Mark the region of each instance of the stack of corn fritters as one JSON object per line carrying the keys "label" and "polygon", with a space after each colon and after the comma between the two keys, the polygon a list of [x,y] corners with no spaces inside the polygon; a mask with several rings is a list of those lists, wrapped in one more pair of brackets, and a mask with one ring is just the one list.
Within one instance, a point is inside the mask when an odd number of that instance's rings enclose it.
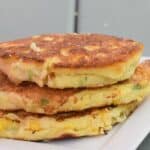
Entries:
{"label": "stack of corn fritters", "polygon": [[43,140],[56,139],[68,137],[76,137],[97,135],[102,134],[111,129],[114,124],[124,121],[150,92],[150,60],[138,64],[144,46],[140,43],[132,40],[119,38],[112,36],[97,34],[51,34],[49,35],[41,35],[19,40],[1,43],[0,44],[0,137],[28,140]]}

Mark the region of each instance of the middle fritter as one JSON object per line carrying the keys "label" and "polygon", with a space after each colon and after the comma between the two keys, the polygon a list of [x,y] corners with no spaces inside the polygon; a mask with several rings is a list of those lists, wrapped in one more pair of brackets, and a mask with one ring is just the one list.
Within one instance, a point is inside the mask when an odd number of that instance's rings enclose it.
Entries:
{"label": "middle fritter", "polygon": [[138,66],[133,76],[128,80],[107,87],[88,89],[67,89],[61,90],[55,89],[51,89],[47,87],[42,88],[37,86],[36,84],[26,83],[21,84],[17,86],[9,81],[6,76],[1,73],[0,76],[0,109],[5,110],[18,110],[22,109],[28,112],[48,114],[54,114],[60,112],[78,111],[94,107],[100,107],[112,105],[116,105],[129,103],[135,100],[141,100],[145,96],[150,93],[150,61],[146,61]]}

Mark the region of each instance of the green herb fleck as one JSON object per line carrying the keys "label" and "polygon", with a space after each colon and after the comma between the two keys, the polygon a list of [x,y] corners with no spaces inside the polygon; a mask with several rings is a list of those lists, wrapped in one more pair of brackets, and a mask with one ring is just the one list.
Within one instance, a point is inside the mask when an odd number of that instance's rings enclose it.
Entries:
{"label": "green herb fleck", "polygon": [[85,76],[85,80],[86,82],[88,78],[86,77],[88,76]]}
{"label": "green herb fleck", "polygon": [[113,124],[117,122],[117,118],[116,117],[112,117],[112,120]]}
{"label": "green herb fleck", "polygon": [[41,98],[41,106],[45,106],[48,105],[49,102],[48,99],[44,98]]}
{"label": "green herb fleck", "polygon": [[84,77],[82,77],[79,82],[79,85],[82,86],[86,83],[84,82],[87,82],[88,77],[86,76]]}
{"label": "green herb fleck", "polygon": [[139,84],[137,84],[133,86],[134,91],[135,90],[138,90],[142,88],[143,87]]}
{"label": "green herb fleck", "polygon": [[123,118],[127,115],[123,112],[120,112],[120,117]]}
{"label": "green herb fleck", "polygon": [[29,81],[32,81],[33,74],[32,70],[28,70],[28,77]]}

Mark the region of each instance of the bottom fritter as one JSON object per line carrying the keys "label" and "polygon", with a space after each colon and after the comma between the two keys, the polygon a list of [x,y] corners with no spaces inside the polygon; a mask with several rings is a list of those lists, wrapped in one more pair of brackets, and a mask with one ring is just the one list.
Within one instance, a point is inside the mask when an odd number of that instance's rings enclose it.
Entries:
{"label": "bottom fritter", "polygon": [[59,139],[69,137],[74,137],[91,136],[104,134],[104,133],[112,129],[112,126],[125,120],[129,115],[139,104],[138,102],[132,102],[132,103],[124,105],[122,105],[114,107],[109,107],[98,109],[93,109],[80,112],[75,112],[56,114],[58,115],[49,116],[34,114],[23,112],[5,112],[1,111],[0,114],[0,137],[3,138],[8,138],[24,140],[28,140],[35,141],[44,140]]}

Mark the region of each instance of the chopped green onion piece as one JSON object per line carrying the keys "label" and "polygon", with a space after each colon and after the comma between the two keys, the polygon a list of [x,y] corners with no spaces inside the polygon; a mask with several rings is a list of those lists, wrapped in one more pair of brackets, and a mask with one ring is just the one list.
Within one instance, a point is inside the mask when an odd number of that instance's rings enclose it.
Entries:
{"label": "chopped green onion piece", "polygon": [[28,70],[28,77],[29,81],[32,81],[33,74],[32,70]]}
{"label": "chopped green onion piece", "polygon": [[137,84],[133,86],[133,89],[138,90],[142,88],[143,87],[139,84]]}
{"label": "chopped green onion piece", "polygon": [[44,98],[41,98],[41,105],[44,106],[48,105],[49,102],[48,99]]}

